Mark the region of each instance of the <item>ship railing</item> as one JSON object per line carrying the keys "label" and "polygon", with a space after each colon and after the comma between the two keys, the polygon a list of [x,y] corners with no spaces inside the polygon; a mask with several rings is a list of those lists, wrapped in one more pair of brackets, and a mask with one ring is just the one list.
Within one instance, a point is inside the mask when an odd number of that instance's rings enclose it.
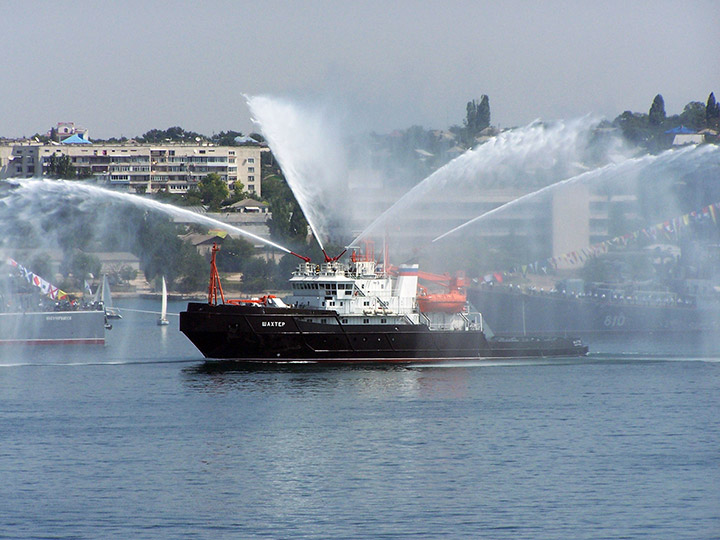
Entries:
{"label": "ship railing", "polygon": [[[478,330],[483,331],[483,318],[481,313],[471,313],[459,312],[460,316],[465,320],[468,329],[473,330]],[[468,315],[473,315],[472,321]]]}

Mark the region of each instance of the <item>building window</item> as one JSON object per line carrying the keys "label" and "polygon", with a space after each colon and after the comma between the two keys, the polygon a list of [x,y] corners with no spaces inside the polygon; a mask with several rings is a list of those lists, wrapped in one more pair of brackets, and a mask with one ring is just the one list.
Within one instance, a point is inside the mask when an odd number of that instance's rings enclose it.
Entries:
{"label": "building window", "polygon": [[253,175],[249,175],[251,176],[248,176],[248,181],[251,182],[249,181],[254,181],[255,179]]}

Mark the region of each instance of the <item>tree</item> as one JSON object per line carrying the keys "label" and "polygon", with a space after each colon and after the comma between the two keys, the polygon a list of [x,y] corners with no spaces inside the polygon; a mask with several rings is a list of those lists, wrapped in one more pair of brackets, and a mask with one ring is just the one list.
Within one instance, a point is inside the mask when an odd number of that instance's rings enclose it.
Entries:
{"label": "tree", "polygon": [[28,266],[34,273],[48,280],[52,280],[51,269],[50,256],[46,253],[42,253],[37,255],[33,258]]}
{"label": "tree", "polygon": [[186,131],[182,128],[178,126],[174,126],[165,130],[153,129],[138,137],[138,141],[148,143],[160,143],[168,141],[173,142],[188,142],[195,143],[199,140],[204,140],[205,137],[196,132]]}
{"label": "tree", "polygon": [[695,101],[687,104],[679,117],[681,124],[694,129],[701,129],[705,126],[706,118],[706,105],[701,102]]}
{"label": "tree", "polygon": [[217,264],[218,270],[225,272],[243,272],[247,261],[254,256],[254,248],[251,243],[241,238],[227,237],[224,241],[222,247],[222,256],[217,258]]}
{"label": "tree", "polygon": [[228,131],[222,131],[217,134],[215,134],[209,139],[214,143],[221,146],[239,146],[235,139],[243,136],[244,135],[240,132],[230,130]]}
{"label": "tree", "polygon": [[648,116],[640,113],[634,113],[628,110],[614,119],[613,124],[621,129],[624,137],[628,140],[635,143],[642,143],[648,140],[649,136],[648,131]]}
{"label": "tree", "polygon": [[226,182],[222,180],[217,173],[209,173],[198,183],[197,188],[202,202],[209,207],[211,211],[219,211],[222,204],[229,196],[229,190]]}
{"label": "tree", "polygon": [[490,126],[491,120],[491,115],[489,101],[489,97],[486,95],[482,95],[480,103],[478,107],[478,126],[479,132]]}
{"label": "tree", "polygon": [[466,142],[469,144],[486,128],[490,126],[490,112],[489,99],[487,95],[482,95],[479,103],[475,100],[467,103],[466,110],[465,128],[466,132]]}
{"label": "tree", "polygon": [[96,256],[78,251],[73,254],[68,262],[64,266],[66,273],[71,273],[80,287],[82,285],[84,280],[88,278],[90,273],[94,276],[100,275],[102,265],[100,261]]}
{"label": "tree", "polygon": [[706,121],[708,126],[713,126],[717,127],[718,123],[720,123],[720,104],[717,103],[713,91],[709,95],[706,105]]}
{"label": "tree", "polygon": [[284,179],[276,175],[272,175],[262,179],[262,194],[271,207],[272,217],[268,223],[272,237],[282,241],[291,241],[299,244],[304,243],[308,230],[308,225],[296,200]]}
{"label": "tree", "polygon": [[659,94],[655,96],[649,112],[648,119],[650,126],[658,126],[662,125],[666,118],[665,106],[663,97]]}
{"label": "tree", "polygon": [[72,179],[78,177],[75,169],[71,162],[71,158],[67,155],[61,155],[51,154],[46,175],[52,178],[67,179]]}

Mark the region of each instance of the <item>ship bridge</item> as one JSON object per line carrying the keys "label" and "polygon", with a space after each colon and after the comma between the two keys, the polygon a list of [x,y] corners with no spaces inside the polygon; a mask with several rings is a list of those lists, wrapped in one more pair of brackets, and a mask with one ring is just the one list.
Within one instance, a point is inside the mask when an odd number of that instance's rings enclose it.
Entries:
{"label": "ship bridge", "polygon": [[344,323],[369,324],[373,323],[392,324],[416,324],[418,320],[416,305],[416,290],[417,272],[415,272],[415,285],[407,283],[407,278],[396,278],[378,270],[375,261],[355,261],[348,265],[335,261],[320,264],[304,263],[298,266],[290,280],[293,296],[291,300],[296,306],[335,311]]}

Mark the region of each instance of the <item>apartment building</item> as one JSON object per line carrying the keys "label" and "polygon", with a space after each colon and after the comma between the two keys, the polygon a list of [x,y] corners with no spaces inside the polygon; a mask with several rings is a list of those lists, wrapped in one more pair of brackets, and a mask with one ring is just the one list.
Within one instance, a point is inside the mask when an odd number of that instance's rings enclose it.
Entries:
{"label": "apartment building", "polygon": [[157,145],[135,144],[94,144],[79,138],[77,143],[69,144],[45,144],[29,141],[6,143],[0,146],[0,178],[21,177],[39,177],[47,175],[52,157],[68,157],[80,176],[97,178],[116,188],[136,192],[154,192],[165,190],[174,193],[183,193],[210,173],[216,173],[232,188],[236,182],[241,182],[244,190],[256,197],[261,197],[261,154],[268,148],[260,146],[224,146],[175,144]]}

